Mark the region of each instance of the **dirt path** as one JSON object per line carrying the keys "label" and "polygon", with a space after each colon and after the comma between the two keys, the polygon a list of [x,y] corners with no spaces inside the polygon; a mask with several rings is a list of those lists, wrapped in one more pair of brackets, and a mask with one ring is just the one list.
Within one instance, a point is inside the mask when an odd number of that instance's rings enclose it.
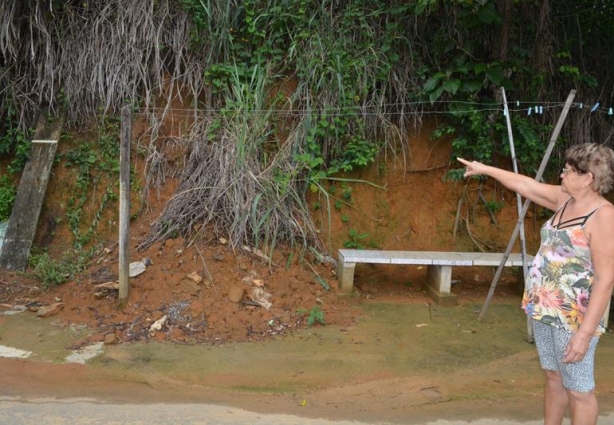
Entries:
{"label": "dirt path", "polygon": [[[287,414],[306,418],[401,424],[423,424],[440,420],[470,421],[487,418],[524,421],[538,420],[541,414],[542,378],[534,347],[525,341],[525,320],[518,308],[517,297],[497,299],[483,322],[475,320],[479,304],[467,303],[454,307],[442,308],[425,303],[404,304],[366,301],[361,304],[362,316],[356,325],[342,328],[334,326],[311,328],[265,342],[185,345],[154,342],[105,346],[102,352],[84,364],[65,363],[71,343],[82,338],[86,329],[38,319],[26,313],[0,317],[0,344],[32,352],[27,359],[0,359],[1,395],[5,400],[22,400],[45,397],[61,400],[80,398],[108,403],[211,403],[245,409],[256,414]],[[600,343],[597,368],[598,394],[602,413],[614,412],[614,367],[610,360],[614,354],[613,334],[605,334]]]}

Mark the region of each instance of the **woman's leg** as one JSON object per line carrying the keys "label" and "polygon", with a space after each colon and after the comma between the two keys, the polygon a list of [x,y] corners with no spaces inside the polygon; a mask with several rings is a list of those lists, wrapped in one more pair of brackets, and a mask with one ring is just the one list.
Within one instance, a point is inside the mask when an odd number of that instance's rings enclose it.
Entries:
{"label": "woman's leg", "polygon": [[539,356],[541,365],[546,377],[546,382],[544,394],[544,425],[561,425],[569,404],[569,400],[567,391],[563,385],[562,374],[558,371],[559,365],[557,357],[555,338],[555,328],[549,325],[533,320],[533,329],[534,339]]}
{"label": "woman's leg", "polygon": [[546,377],[546,383],[544,397],[544,425],[561,425],[568,405],[570,401],[567,390],[563,386],[561,375],[558,371],[550,370],[544,370]]}
{"label": "woman's leg", "polygon": [[537,321],[533,321],[534,338],[541,364],[546,376],[546,385],[544,399],[544,409],[545,425],[561,425],[567,406],[571,407],[572,425],[595,425],[598,415],[597,401],[594,392],[594,358],[599,336],[594,336],[591,340],[589,348],[584,359],[575,363],[566,364],[562,363],[565,349],[573,334],[564,330]]}
{"label": "woman's leg", "polygon": [[572,425],[594,425],[597,423],[598,415],[598,403],[594,391],[586,392],[568,391],[568,395],[571,411]]}
{"label": "woman's leg", "polygon": [[[596,425],[598,414],[598,406],[596,397],[594,391],[595,386],[594,375],[594,361],[596,349],[599,340],[599,336],[593,336],[590,342],[589,347],[585,356],[582,360],[574,363],[562,363],[564,352],[573,334],[560,329],[554,329],[554,349],[556,353],[556,357],[559,361],[557,375],[552,378],[553,392],[559,384],[566,390],[566,399],[571,411],[572,425]],[[551,400],[556,406],[556,395],[552,394],[553,399]],[[553,420],[555,418],[557,411],[553,410]],[[560,424],[560,422],[553,422],[553,424]]]}

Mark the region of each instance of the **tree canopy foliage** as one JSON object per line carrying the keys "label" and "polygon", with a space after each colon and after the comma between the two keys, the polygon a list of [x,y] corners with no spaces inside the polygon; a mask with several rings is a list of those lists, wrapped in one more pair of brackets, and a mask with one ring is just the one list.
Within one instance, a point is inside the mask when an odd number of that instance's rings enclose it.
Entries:
{"label": "tree canopy foliage", "polygon": [[[191,152],[180,193],[169,205],[146,243],[176,233],[189,234],[202,222],[214,224],[237,244],[247,239],[269,246],[279,240],[312,244],[318,238],[306,212],[304,194],[307,189],[326,191],[325,182],[333,181],[340,173],[371,163],[379,151],[406,152],[406,126],[419,124],[425,114],[438,113],[446,119],[434,136],[453,134],[455,154],[490,161],[495,152],[507,154],[505,123],[501,110],[501,87],[508,93],[517,140],[516,150],[522,169],[532,173],[542,157],[548,132],[571,88],[587,106],[575,108],[564,131],[562,147],[582,139],[611,143],[612,121],[606,107],[614,105],[614,71],[607,58],[614,58],[614,4],[606,0],[311,0],[4,0],[0,6],[0,108],[2,137],[0,151],[10,152],[15,128],[28,129],[43,106],[75,123],[102,113],[111,114],[127,101],[161,121],[153,99],[163,93],[169,100],[187,91],[200,101],[194,108],[199,119],[185,141]],[[160,147],[152,141],[150,158],[160,158]],[[543,113],[528,115],[527,111],[539,104]],[[150,173],[161,168],[151,162]],[[597,101],[603,106],[591,112]]]}

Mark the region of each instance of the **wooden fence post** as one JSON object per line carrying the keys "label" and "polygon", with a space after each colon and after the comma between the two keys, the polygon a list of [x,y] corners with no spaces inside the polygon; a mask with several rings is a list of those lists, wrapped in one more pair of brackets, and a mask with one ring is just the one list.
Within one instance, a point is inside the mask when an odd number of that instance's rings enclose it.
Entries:
{"label": "wooden fence post", "polygon": [[57,119],[51,124],[47,124],[47,111],[43,111],[40,116],[28,160],[23,171],[12,211],[0,253],[0,267],[12,270],[24,270],[28,267],[30,250],[32,245],[41,211],[63,124],[63,119]]}
{"label": "wooden fence post", "polygon": [[121,111],[120,157],[120,191],[119,214],[119,295],[118,300],[120,305],[126,305],[129,294],[129,245],[130,199],[130,142],[132,130],[132,116],[130,106],[124,106]]}

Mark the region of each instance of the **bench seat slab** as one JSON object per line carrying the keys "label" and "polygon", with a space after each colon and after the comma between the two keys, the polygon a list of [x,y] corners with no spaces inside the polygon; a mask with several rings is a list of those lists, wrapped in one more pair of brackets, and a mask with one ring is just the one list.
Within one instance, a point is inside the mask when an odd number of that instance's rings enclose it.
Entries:
{"label": "bench seat slab", "polygon": [[[427,283],[426,288],[428,295],[440,304],[452,305],[456,304],[456,298],[451,292],[451,282],[452,266],[499,266],[503,259],[503,253],[453,252],[425,251],[392,251],[339,249],[338,256],[337,272],[340,292],[345,293],[352,292],[356,263],[411,265],[427,265]],[[509,253],[504,266],[515,266],[522,267],[523,263],[522,253]],[[528,256],[525,260],[529,264],[532,260],[532,256]]]}

